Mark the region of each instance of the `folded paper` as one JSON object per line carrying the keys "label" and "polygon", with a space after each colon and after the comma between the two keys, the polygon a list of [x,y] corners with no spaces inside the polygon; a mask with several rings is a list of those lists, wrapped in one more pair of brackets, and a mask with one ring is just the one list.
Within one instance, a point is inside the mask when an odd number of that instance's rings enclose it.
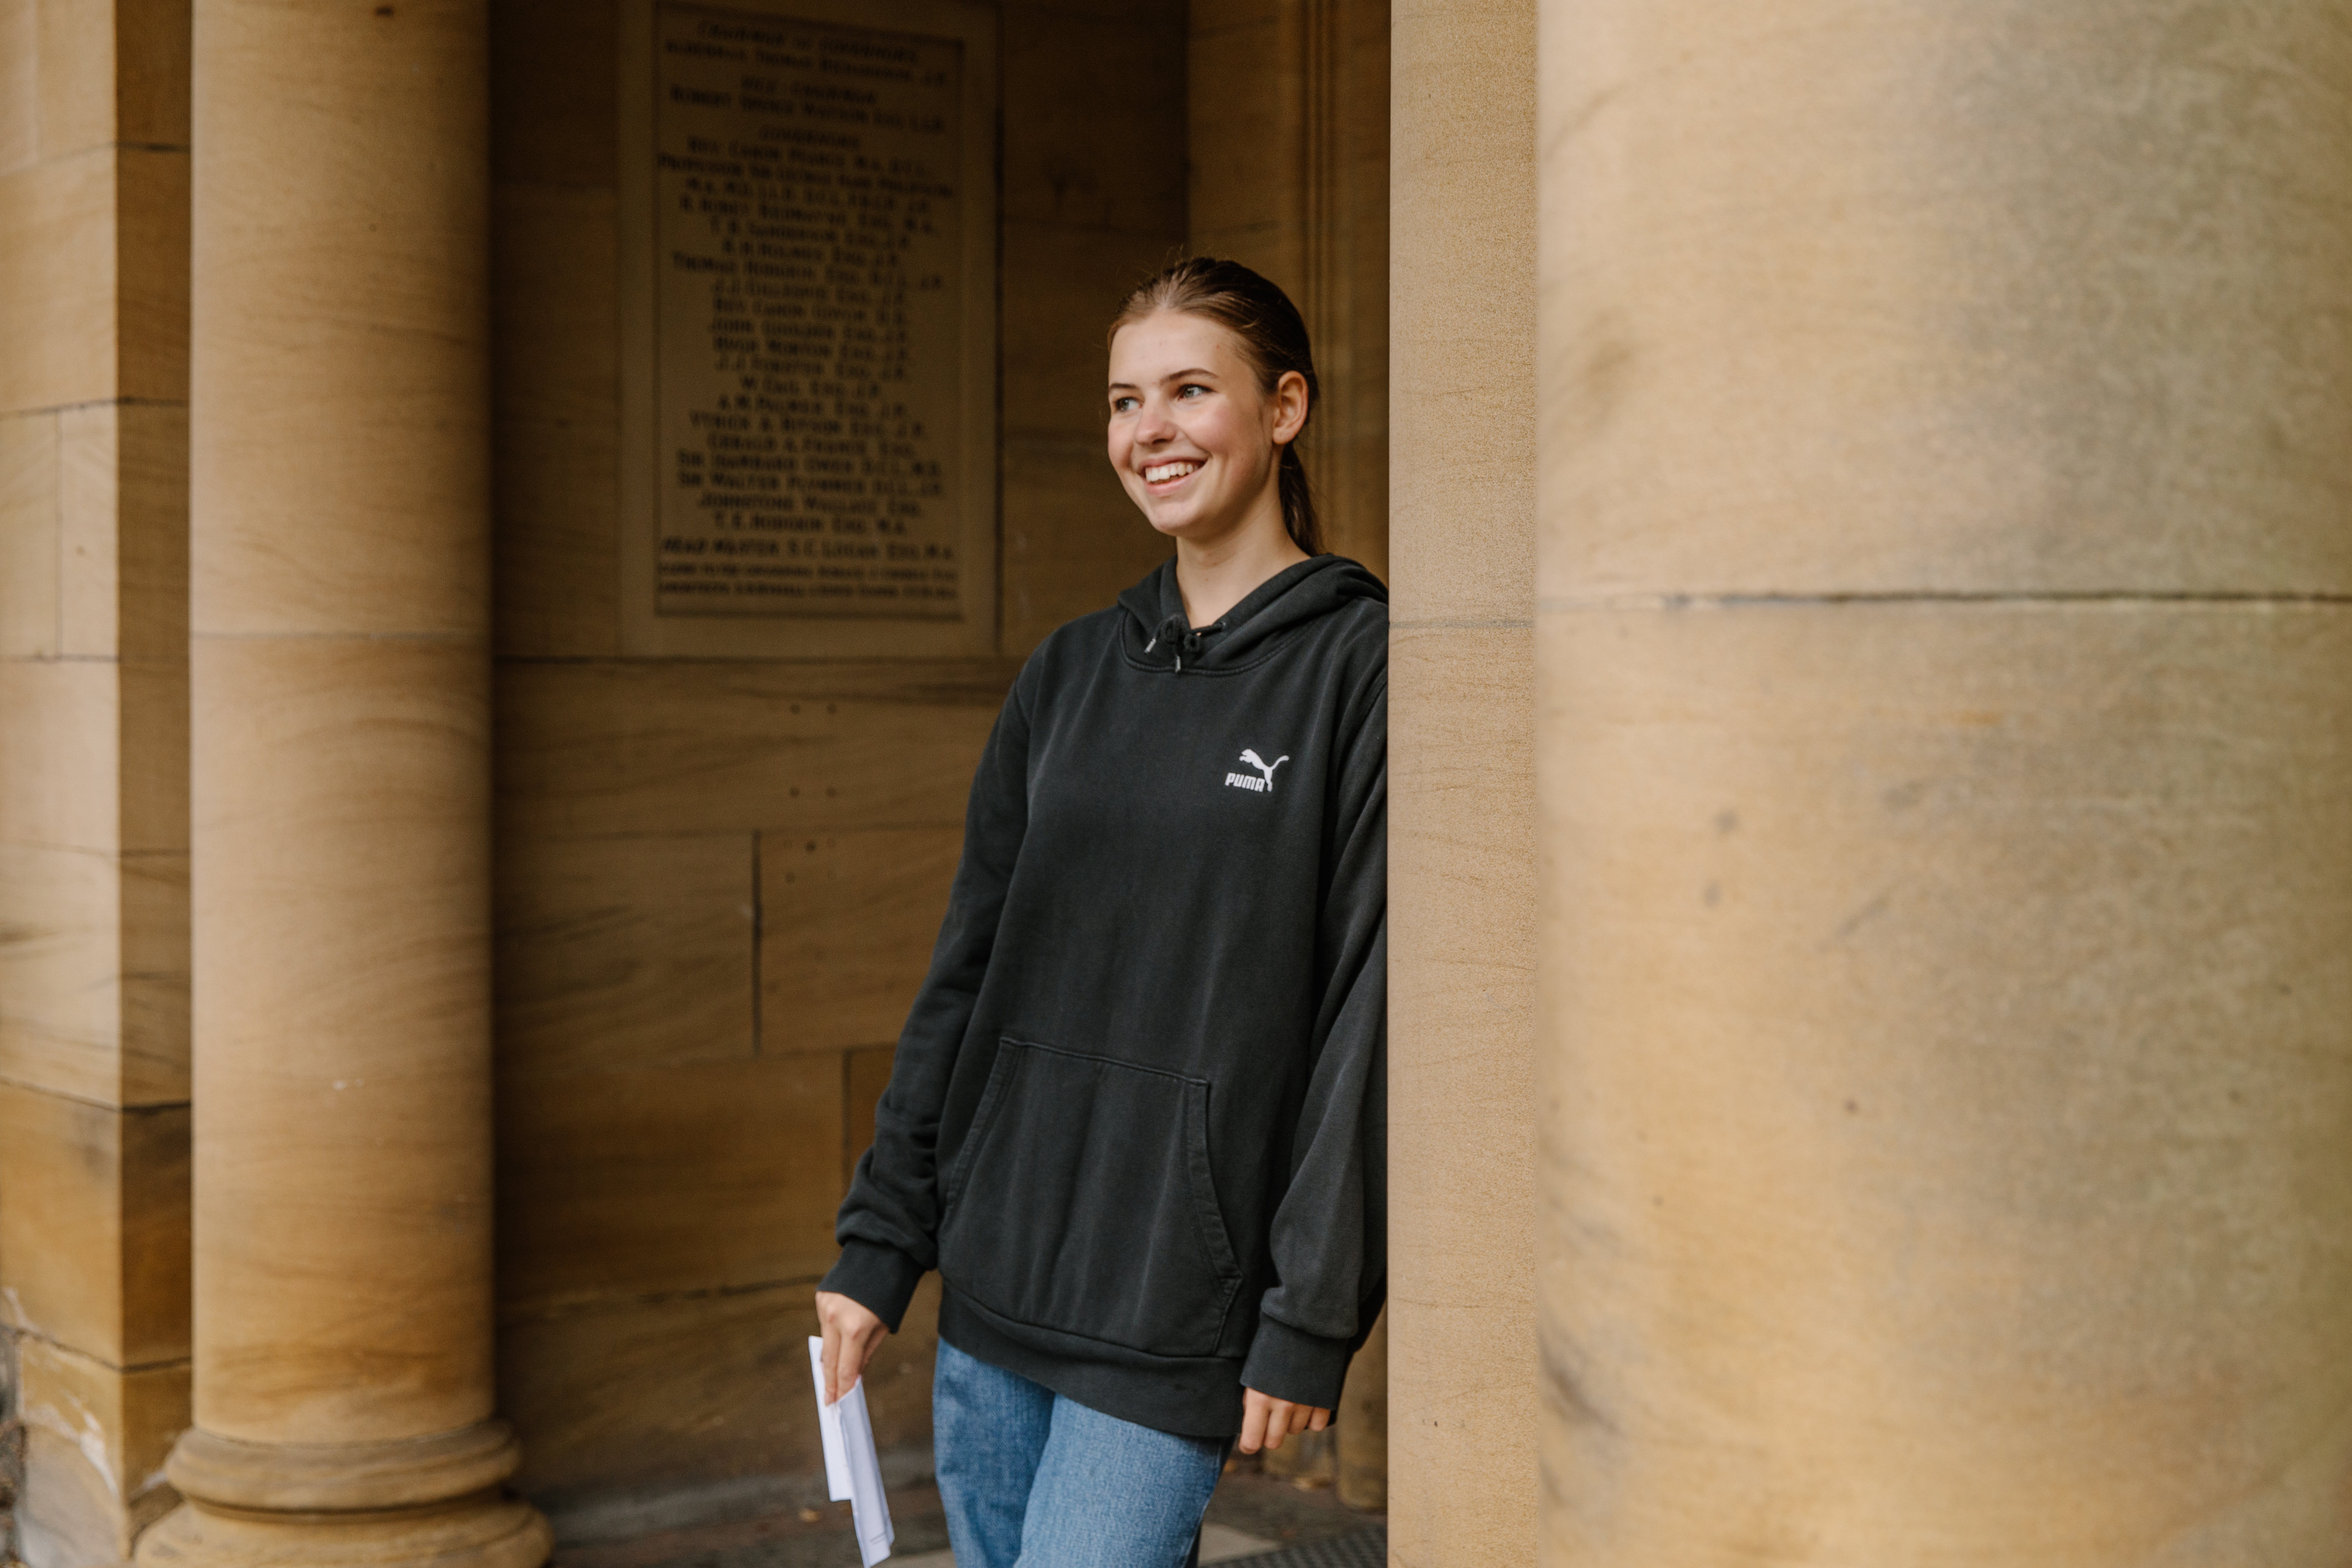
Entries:
{"label": "folded paper", "polygon": [[862,1377],[836,1403],[826,1404],[822,1338],[811,1336],[809,1343],[829,1498],[852,1502],[854,1527],[865,1568],[870,1568],[889,1557],[895,1532],[889,1515]]}

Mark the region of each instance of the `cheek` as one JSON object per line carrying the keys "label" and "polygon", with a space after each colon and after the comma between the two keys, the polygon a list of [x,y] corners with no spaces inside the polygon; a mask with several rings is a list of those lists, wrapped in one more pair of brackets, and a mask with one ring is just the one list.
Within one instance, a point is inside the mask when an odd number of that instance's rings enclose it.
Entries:
{"label": "cheek", "polygon": [[1230,458],[1240,451],[1242,445],[1236,421],[1229,405],[1216,405],[1197,410],[1183,423],[1188,438],[1204,452],[1223,458]]}
{"label": "cheek", "polygon": [[1213,429],[1202,434],[1203,447],[1220,457],[1228,485],[1253,486],[1271,460],[1271,451],[1263,431],[1240,411],[1228,405],[1216,412]]}

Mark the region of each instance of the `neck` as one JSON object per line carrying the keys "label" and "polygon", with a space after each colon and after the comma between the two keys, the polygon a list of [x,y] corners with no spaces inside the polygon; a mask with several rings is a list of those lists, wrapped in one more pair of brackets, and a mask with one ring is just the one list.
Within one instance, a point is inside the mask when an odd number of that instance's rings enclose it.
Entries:
{"label": "neck", "polygon": [[1269,494],[1236,527],[1214,538],[1198,541],[1182,535],[1176,536],[1176,576],[1188,620],[1194,627],[1213,624],[1255,589],[1283,570],[1309,558],[1290,538],[1283,523],[1278,497]]}

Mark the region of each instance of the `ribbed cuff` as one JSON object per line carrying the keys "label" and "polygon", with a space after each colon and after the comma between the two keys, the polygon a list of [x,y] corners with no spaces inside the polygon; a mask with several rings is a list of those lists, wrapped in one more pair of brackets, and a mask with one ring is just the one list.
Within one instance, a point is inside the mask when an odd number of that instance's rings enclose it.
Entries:
{"label": "ribbed cuff", "polygon": [[880,1317],[892,1332],[897,1332],[924,1269],[907,1255],[889,1246],[853,1238],[844,1243],[841,1257],[817,1289],[850,1297]]}
{"label": "ribbed cuff", "polygon": [[1313,1335],[1262,1315],[1240,1378],[1244,1387],[1298,1405],[1336,1410],[1352,1352],[1350,1341]]}

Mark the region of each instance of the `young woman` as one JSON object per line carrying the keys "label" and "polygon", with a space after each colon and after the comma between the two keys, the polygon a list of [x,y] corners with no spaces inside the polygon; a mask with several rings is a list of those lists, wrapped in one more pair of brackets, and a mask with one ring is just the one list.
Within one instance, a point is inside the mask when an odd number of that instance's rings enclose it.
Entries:
{"label": "young woman", "polygon": [[934,1406],[936,1470],[960,1568],[1174,1568],[1186,1561],[1229,1446],[1248,1453],[1324,1426],[1384,1294],[1385,590],[1360,566],[1324,552],[1297,440],[1313,411],[1317,384],[1304,322],[1280,289],[1237,263],[1194,258],[1138,288],[1111,326],[1108,454],[1129,496],[1176,552],[1118,602],[1052,633],[1019,675],[980,763],[948,913],[836,1231],[844,1253],[817,1295],[830,1397],[851,1386],[929,1268],[943,1275]]}

